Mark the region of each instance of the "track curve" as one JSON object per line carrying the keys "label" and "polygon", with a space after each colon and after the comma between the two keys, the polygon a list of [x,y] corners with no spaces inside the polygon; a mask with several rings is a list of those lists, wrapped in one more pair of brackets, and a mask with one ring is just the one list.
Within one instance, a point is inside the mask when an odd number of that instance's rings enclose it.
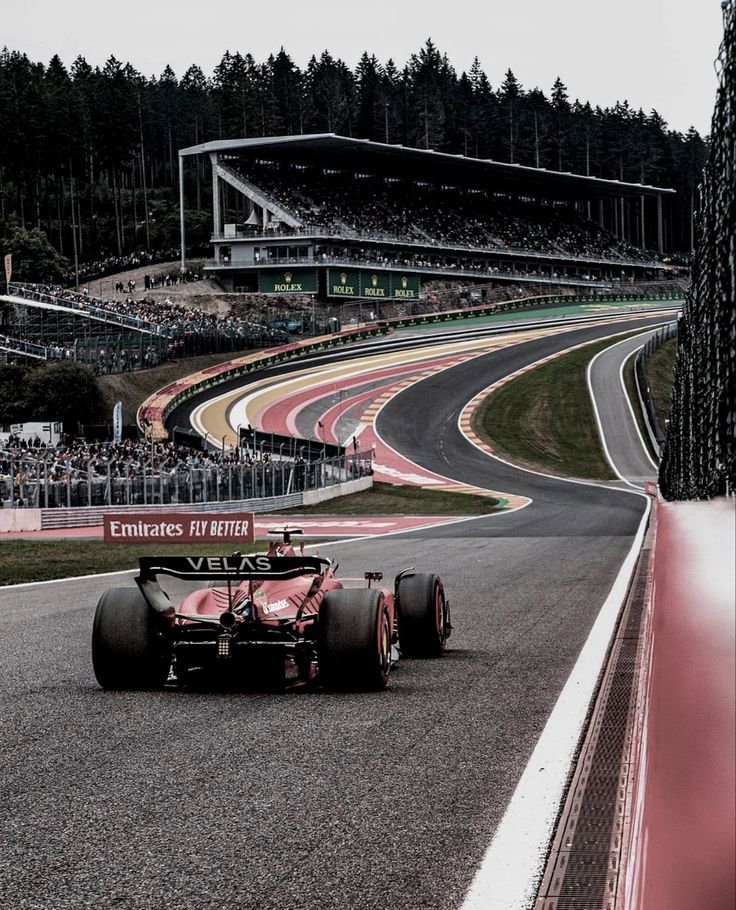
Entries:
{"label": "track curve", "polygon": [[658,322],[653,319],[643,319],[634,325],[589,327],[560,335],[547,336],[512,348],[500,350],[445,370],[404,390],[387,404],[377,418],[377,432],[394,448],[425,469],[450,476],[462,482],[524,494],[532,498],[532,506],[504,517],[503,526],[492,520],[476,522],[476,535],[503,536],[558,536],[633,535],[643,512],[643,501],[604,484],[576,483],[524,470],[481,453],[463,434],[458,424],[458,416],[466,403],[485,388],[508,375],[573,345],[597,340],[618,331],[650,327]]}
{"label": "track curve", "polygon": [[[533,505],[516,513],[470,520],[437,530],[320,547],[340,560],[342,575],[380,567],[388,576],[408,565],[442,574],[451,598],[455,629],[446,659],[404,662],[387,693],[372,695],[200,693],[118,694],[97,689],[88,657],[91,620],[97,598],[110,585],[130,584],[130,576],[84,579],[1,590],[0,689],[0,838],[4,846],[0,877],[2,903],[24,910],[80,910],[110,906],[133,910],[155,907],[285,910],[295,908],[459,908],[475,871],[627,551],[643,507],[641,497],[598,486],[577,485],[520,471],[483,456],[459,433],[456,414],[477,387],[554,349],[555,339],[547,337],[455,367],[394,397],[379,417],[379,430],[421,463],[467,477],[532,493]],[[420,406],[429,391],[433,408]]]}

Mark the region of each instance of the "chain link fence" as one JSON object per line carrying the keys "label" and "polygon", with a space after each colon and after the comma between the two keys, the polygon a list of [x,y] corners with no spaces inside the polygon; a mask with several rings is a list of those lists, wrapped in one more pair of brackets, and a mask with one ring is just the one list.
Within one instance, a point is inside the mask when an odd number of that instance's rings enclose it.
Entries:
{"label": "chain link fence", "polygon": [[293,460],[270,459],[213,466],[181,465],[171,470],[125,466],[118,470],[109,464],[79,469],[54,463],[54,449],[47,449],[48,455],[3,457],[0,463],[0,506],[15,508],[70,508],[79,507],[167,505],[228,502],[270,498],[325,488],[372,474],[371,452],[345,453],[335,457],[312,460],[297,458]]}
{"label": "chain link fence", "polygon": [[670,500],[708,499],[715,496],[733,494],[736,483],[736,304],[734,297],[736,277],[736,0],[723,2],[724,38],[718,60],[720,80],[711,127],[711,152],[704,171],[696,220],[696,241],[691,284],[678,326],[678,351],[672,400],[660,473],[660,486],[664,497]]}

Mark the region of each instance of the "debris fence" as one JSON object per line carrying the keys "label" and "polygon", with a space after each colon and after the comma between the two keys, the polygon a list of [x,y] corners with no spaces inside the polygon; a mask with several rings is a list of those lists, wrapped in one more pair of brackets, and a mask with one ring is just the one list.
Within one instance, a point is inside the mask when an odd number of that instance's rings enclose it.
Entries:
{"label": "debris fence", "polygon": [[723,2],[724,36],[717,64],[720,80],[712,122],[710,156],[704,171],[696,217],[696,230],[691,283],[678,325],[678,346],[673,393],[660,472],[660,488],[665,498],[671,500],[707,499],[721,495],[732,495],[736,486],[736,307],[734,296],[736,277],[736,0]]}

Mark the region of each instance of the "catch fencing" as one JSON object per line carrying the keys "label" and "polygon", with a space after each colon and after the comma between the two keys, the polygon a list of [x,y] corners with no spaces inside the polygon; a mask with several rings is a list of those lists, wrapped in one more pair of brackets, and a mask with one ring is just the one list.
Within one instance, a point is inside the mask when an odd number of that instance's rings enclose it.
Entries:
{"label": "catch fencing", "polygon": [[720,80],[712,122],[710,156],[704,171],[696,220],[696,246],[693,259],[691,284],[678,326],[678,346],[673,393],[660,472],[660,486],[664,497],[670,500],[708,499],[715,496],[733,494],[736,481],[736,278],[736,1],[724,2],[724,38],[719,57]]}
{"label": "catch fencing", "polygon": [[82,469],[57,463],[55,449],[48,448],[45,455],[3,457],[0,463],[0,503],[6,507],[46,509],[58,508],[192,504],[228,502],[280,497],[326,488],[372,474],[371,452],[344,453],[339,456],[313,460],[287,460],[269,459],[212,465],[182,464],[170,471],[141,466],[100,464]]}

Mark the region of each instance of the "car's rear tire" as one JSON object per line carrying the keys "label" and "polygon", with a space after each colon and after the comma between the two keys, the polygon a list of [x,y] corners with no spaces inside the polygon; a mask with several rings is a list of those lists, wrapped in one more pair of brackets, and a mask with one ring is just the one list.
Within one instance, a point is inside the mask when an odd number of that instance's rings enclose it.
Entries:
{"label": "car's rear tire", "polygon": [[450,627],[448,608],[441,579],[436,574],[410,574],[400,578],[397,587],[397,602],[399,645],[402,655],[406,657],[423,657],[428,658],[441,656],[445,649]]}
{"label": "car's rear tire", "polygon": [[106,689],[161,689],[165,684],[171,663],[171,648],[163,631],[161,621],[137,589],[119,588],[109,590],[102,595],[96,609],[92,637],[92,659],[94,672],[99,685]]}
{"label": "car's rear tire", "polygon": [[320,608],[318,650],[319,681],[328,689],[375,690],[385,689],[388,683],[391,661],[391,630],[388,610],[383,594],[375,589],[349,589],[326,592]]}

